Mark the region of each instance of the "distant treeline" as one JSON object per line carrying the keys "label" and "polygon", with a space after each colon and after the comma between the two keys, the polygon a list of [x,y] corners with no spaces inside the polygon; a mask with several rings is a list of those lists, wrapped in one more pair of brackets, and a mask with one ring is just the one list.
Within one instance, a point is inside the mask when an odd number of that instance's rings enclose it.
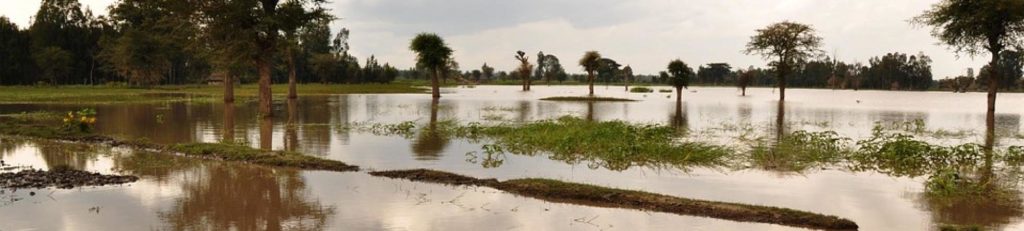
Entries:
{"label": "distant treeline", "polygon": [[[0,17],[0,85],[51,85],[120,83],[141,86],[161,84],[188,84],[217,82],[230,73],[237,82],[252,83],[258,79],[258,65],[251,64],[252,57],[233,57],[222,52],[231,49],[256,49],[229,42],[238,38],[222,38],[207,34],[200,37],[202,29],[191,22],[198,21],[175,15],[200,10],[188,1],[162,1],[128,0],[118,1],[111,7],[109,16],[95,16],[75,0],[43,0],[29,28],[20,28],[5,17]],[[415,68],[400,70],[371,56],[362,60],[349,54],[349,30],[343,28],[335,35],[329,27],[333,16],[324,16],[298,25],[278,24],[284,32],[278,54],[273,56],[272,82],[285,83],[292,71],[299,83],[388,83],[397,79],[429,79],[431,72]],[[849,63],[828,58],[801,61],[787,78],[789,87],[848,89],[924,90],[935,89],[966,91],[977,90],[988,77],[988,66],[982,67],[976,76],[972,73],[935,80],[931,71],[931,59],[923,54],[890,53],[869,59],[867,63]],[[690,85],[735,85],[740,76],[748,77],[750,86],[775,86],[777,79],[772,68],[735,68],[726,63],[712,63],[699,66]],[[444,80],[481,83],[521,80],[523,74],[518,71],[498,71],[486,64],[479,68],[462,69],[454,59],[450,59],[441,72]],[[542,82],[584,82],[586,75],[568,73],[557,56],[539,52],[527,76]],[[631,67],[609,58],[602,58],[594,80],[599,83],[641,82],[650,83],[668,83],[657,75],[634,74]],[[1001,89],[1015,90],[1021,87],[1021,50],[1003,51],[999,73],[1003,74]],[[215,49],[206,49],[215,45],[206,41],[211,39],[228,39]],[[217,8],[202,5],[209,15],[217,15]],[[578,68],[573,61],[569,68]]]}
{"label": "distant treeline", "polygon": [[[109,16],[95,16],[75,0],[43,0],[29,28],[20,28],[6,17],[0,16],[0,85],[127,84],[131,85],[190,84],[218,81],[231,70],[239,82],[255,82],[258,78],[256,65],[217,65],[227,63],[211,51],[196,48],[206,46],[198,36],[200,29],[176,13],[198,11],[191,1],[155,1],[133,0],[118,1],[111,7]],[[294,59],[288,60],[288,55],[275,55],[272,80],[278,83],[287,82],[289,61],[294,62],[297,82],[311,83],[389,83],[399,75],[399,70],[386,63],[381,63],[372,56],[362,61],[348,54],[348,30],[344,30],[333,36],[329,27],[331,20],[316,20],[298,27],[284,39],[296,41],[282,44]],[[245,61],[247,57],[232,57],[231,59]]]}

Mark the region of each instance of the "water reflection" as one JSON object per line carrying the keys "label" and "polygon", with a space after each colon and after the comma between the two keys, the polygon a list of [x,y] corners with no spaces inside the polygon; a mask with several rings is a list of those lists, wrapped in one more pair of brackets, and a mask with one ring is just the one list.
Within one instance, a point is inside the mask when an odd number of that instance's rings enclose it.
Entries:
{"label": "water reflection", "polygon": [[430,112],[428,125],[419,131],[411,146],[412,152],[414,153],[417,160],[436,160],[440,158],[441,154],[449,143],[451,139],[446,135],[441,133],[437,130],[439,103],[438,99],[433,99],[430,105]]}
{"label": "water reflection", "polygon": [[284,149],[287,151],[296,151],[298,144],[298,139],[296,119],[297,109],[297,100],[294,98],[289,98],[287,104],[287,123],[285,124],[284,143]]}
{"label": "water reflection", "polygon": [[236,143],[234,134],[235,132],[235,107],[234,103],[225,103],[223,107],[222,133],[223,138],[220,141],[230,143]]}
{"label": "water reflection", "polygon": [[674,112],[670,115],[669,125],[675,129],[680,132],[686,131],[688,126],[687,116],[685,108],[688,103],[685,102],[675,104],[675,108]]}
{"label": "water reflection", "polygon": [[281,169],[272,169],[260,167],[207,163],[203,167],[189,169],[187,174],[193,176],[180,183],[184,195],[176,201],[174,206],[168,210],[160,212],[160,216],[172,230],[323,230],[328,218],[334,214],[334,206],[324,206],[318,200],[312,199],[303,179],[297,170]]}

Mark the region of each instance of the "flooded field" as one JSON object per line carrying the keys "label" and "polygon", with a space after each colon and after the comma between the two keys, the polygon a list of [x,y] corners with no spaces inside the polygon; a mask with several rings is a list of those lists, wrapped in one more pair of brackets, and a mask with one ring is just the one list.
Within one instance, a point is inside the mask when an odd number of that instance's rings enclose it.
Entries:
{"label": "flooded field", "polygon": [[[302,97],[294,102],[276,101],[272,119],[257,119],[255,103],[238,102],[230,107],[217,103],[104,104],[100,105],[18,104],[0,105],[0,114],[40,111],[66,112],[88,107],[97,109],[97,132],[117,137],[142,138],[159,143],[235,141],[257,148],[295,151],[356,165],[371,170],[426,168],[485,178],[505,179],[539,177],[699,199],[774,206],[839,216],[855,221],[864,230],[929,230],[945,224],[985,226],[1005,230],[1024,229],[1024,204],[1019,200],[970,201],[936,200],[923,194],[928,175],[902,174],[878,170],[853,170],[847,166],[821,166],[793,171],[726,165],[678,167],[612,166],[585,160],[562,160],[540,152],[531,155],[486,152],[489,141],[432,135],[426,128],[443,123],[470,124],[520,123],[571,116],[597,121],[623,120],[633,123],[669,125],[686,133],[685,139],[744,149],[744,140],[767,139],[794,131],[835,131],[837,135],[859,141],[871,137],[874,128],[915,131],[922,139],[941,144],[983,143],[985,120],[984,94],[935,92],[844,91],[789,89],[786,104],[779,104],[772,88],[750,88],[744,98],[734,88],[692,88],[683,94],[683,104],[676,108],[674,93],[626,93],[621,86],[596,86],[599,95],[638,100],[630,102],[560,102],[539,100],[544,97],[585,95],[586,86],[534,87],[533,92],[520,92],[517,86],[479,86],[471,88],[448,88],[444,97],[436,104],[425,94],[352,95]],[[173,157],[133,150],[6,137],[0,140],[0,156],[9,166],[43,169],[65,165],[84,170],[135,175],[142,178],[133,184],[63,190],[55,189],[6,191],[0,195],[0,230],[55,229],[100,230],[110,228],[168,230],[335,230],[356,229],[395,230],[507,229],[512,230],[789,230],[796,228],[649,212],[552,203],[521,197],[488,188],[447,186],[374,177],[360,172],[342,173],[262,167]],[[1000,94],[996,147],[1021,145],[1024,94]],[[385,134],[357,129],[376,124],[414,124],[412,134]],[[1001,168],[1010,175],[1020,170]]]}

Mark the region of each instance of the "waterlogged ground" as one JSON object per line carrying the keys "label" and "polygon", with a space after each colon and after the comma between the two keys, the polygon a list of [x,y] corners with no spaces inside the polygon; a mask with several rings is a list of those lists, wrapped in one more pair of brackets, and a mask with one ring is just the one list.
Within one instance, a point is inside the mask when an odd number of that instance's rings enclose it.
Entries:
{"label": "waterlogged ground", "polygon": [[[420,132],[432,123],[514,123],[556,118],[568,115],[600,121],[623,120],[638,123],[664,124],[688,131],[686,139],[740,147],[743,140],[771,137],[779,131],[832,131],[855,140],[869,138],[874,127],[908,131],[934,143],[957,144],[983,141],[985,95],[970,93],[803,90],[788,90],[786,104],[779,106],[773,89],[749,89],[746,98],[733,88],[693,88],[684,93],[684,104],[677,109],[673,93],[626,93],[622,87],[595,86],[598,95],[639,100],[634,102],[561,102],[537,100],[552,96],[577,96],[585,94],[586,87],[534,87],[532,92],[520,92],[516,86],[480,86],[473,88],[451,88],[435,107],[424,94],[320,96],[277,102],[273,119],[257,119],[254,104],[239,103],[231,107],[209,103],[106,104],[102,105],[18,104],[0,105],[0,114],[42,110],[64,112],[90,106],[98,111],[97,132],[127,138],[141,137],[160,143],[232,140],[263,148],[294,150],[376,170],[428,168],[478,177],[503,179],[539,177],[660,193],[690,198],[777,206],[839,216],[856,221],[863,230],[928,230],[943,224],[981,225],[1005,230],[1024,229],[1024,206],[1019,202],[970,202],[930,199],[923,193],[927,177],[898,177],[871,171],[852,172],[840,167],[823,167],[794,172],[720,166],[677,168],[630,167],[622,170],[592,163],[554,160],[545,155],[494,154],[482,150],[487,141],[471,141]],[[142,180],[129,185],[63,190],[6,190],[0,196],[0,230],[105,229],[243,229],[365,229],[436,230],[488,228],[522,230],[659,230],[684,228],[702,230],[788,230],[793,228],[646,212],[549,203],[482,188],[453,187],[379,178],[363,174],[278,169],[183,159],[119,149],[7,138],[0,140],[0,157],[9,165],[42,169],[62,165],[92,171],[138,175]],[[997,146],[1021,145],[1022,94],[1000,94]],[[409,136],[362,131],[354,128],[376,124],[399,124],[409,121],[416,125]]]}

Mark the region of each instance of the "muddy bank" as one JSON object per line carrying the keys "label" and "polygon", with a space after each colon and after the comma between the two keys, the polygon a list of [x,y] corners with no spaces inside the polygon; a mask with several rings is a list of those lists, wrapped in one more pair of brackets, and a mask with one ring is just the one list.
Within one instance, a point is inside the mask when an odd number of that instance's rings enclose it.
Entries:
{"label": "muddy bank", "polygon": [[67,189],[84,186],[98,186],[124,184],[137,181],[139,178],[135,176],[107,175],[71,169],[66,167],[60,167],[49,171],[37,170],[25,170],[17,172],[7,173],[0,173],[0,188],[39,188],[54,187],[62,189]]}
{"label": "muddy bank", "polygon": [[604,207],[635,209],[705,217],[745,222],[757,222],[816,229],[839,230],[855,230],[859,227],[855,222],[839,217],[783,208],[722,202],[698,200],[676,197],[639,191],[617,189],[591,185],[564,182],[547,179],[516,179],[504,181],[498,181],[494,179],[481,179],[445,172],[423,169],[413,170],[379,171],[369,173],[370,175],[408,180],[452,185],[485,186],[519,195],[552,202]]}

